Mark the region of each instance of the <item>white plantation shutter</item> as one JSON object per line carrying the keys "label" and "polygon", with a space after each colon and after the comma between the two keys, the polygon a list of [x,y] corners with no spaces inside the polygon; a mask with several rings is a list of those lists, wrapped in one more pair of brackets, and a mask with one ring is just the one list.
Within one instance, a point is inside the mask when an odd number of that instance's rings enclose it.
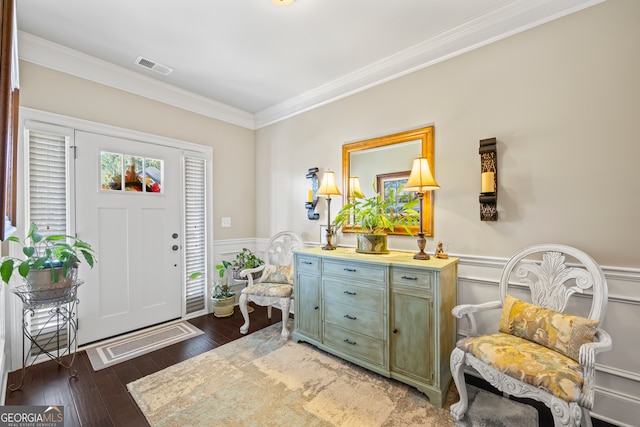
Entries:
{"label": "white plantation shutter", "polygon": [[[185,188],[185,271],[187,279],[186,290],[186,314],[193,313],[205,309],[206,305],[207,258],[206,243],[206,183],[206,160],[198,158],[185,157],[184,166]],[[195,279],[187,278],[195,272],[202,272],[201,276]]]}
{"label": "white plantation shutter", "polygon": [[[28,226],[34,222],[38,227],[38,232],[43,235],[60,234],[68,234],[67,165],[67,144],[68,136],[32,130],[28,130],[29,190]],[[55,336],[60,322],[59,317],[50,315],[50,309],[38,309],[28,318],[32,337],[37,337],[37,344],[48,352],[54,352],[59,348],[66,348],[69,336],[67,330],[62,330],[59,336]],[[36,356],[42,353],[39,348],[33,348],[31,355]]]}
{"label": "white plantation shutter", "polygon": [[33,222],[37,224],[40,233],[44,235],[57,234],[68,234],[67,227],[67,205],[66,182],[67,178],[66,163],[66,143],[67,137],[62,135],[54,135],[41,132],[29,131],[29,223]]}

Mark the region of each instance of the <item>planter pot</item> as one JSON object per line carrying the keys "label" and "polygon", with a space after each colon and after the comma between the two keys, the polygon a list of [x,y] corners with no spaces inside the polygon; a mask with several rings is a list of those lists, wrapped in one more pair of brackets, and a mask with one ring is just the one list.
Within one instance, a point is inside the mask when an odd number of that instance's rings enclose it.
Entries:
{"label": "planter pot", "polygon": [[215,317],[227,317],[231,316],[234,312],[235,296],[224,298],[212,298],[213,304],[212,303],[213,309],[213,313]]}
{"label": "planter pot", "polygon": [[68,271],[66,276],[64,276],[61,267],[55,267],[29,271],[27,277],[23,279],[25,296],[31,303],[39,303],[60,301],[69,299],[71,294],[75,292],[74,286],[77,281],[77,269],[73,268]]}
{"label": "planter pot", "polygon": [[75,283],[77,276],[77,269],[73,268],[68,271],[66,276],[63,275],[62,267],[57,267],[53,268],[47,268],[39,270],[30,270],[27,276],[24,280],[26,286],[30,289],[35,291],[53,289],[67,288],[71,286]]}
{"label": "planter pot", "polygon": [[387,246],[387,234],[357,234],[357,247],[356,252],[368,254],[385,254],[389,253]]}

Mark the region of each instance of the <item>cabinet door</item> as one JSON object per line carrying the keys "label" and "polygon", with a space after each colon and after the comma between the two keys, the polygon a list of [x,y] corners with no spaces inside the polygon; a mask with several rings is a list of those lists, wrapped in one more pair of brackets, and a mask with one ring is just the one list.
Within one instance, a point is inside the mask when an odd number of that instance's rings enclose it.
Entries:
{"label": "cabinet door", "polygon": [[432,329],[433,319],[433,305],[431,296],[419,296],[398,290],[392,290],[391,346],[391,370],[429,384],[433,383],[433,346],[434,338]]}
{"label": "cabinet door", "polygon": [[318,275],[298,273],[294,299],[296,308],[295,313],[295,322],[297,330],[302,333],[311,338],[320,340],[320,309],[319,304],[320,279]]}

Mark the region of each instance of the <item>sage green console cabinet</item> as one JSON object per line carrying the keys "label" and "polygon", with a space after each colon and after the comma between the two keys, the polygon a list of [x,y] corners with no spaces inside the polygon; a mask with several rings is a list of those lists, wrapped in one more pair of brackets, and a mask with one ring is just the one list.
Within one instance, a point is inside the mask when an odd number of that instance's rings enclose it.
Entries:
{"label": "sage green console cabinet", "polygon": [[433,405],[441,407],[450,383],[449,356],[455,345],[456,335],[456,322],[450,311],[456,305],[457,287],[457,258],[418,261],[413,259],[413,253],[395,252],[385,255],[357,254],[354,249],[340,248],[333,251],[323,251],[318,247],[296,252],[296,270],[294,296],[295,310],[293,340],[307,342],[333,354],[388,377],[393,378],[415,387],[426,394]]}

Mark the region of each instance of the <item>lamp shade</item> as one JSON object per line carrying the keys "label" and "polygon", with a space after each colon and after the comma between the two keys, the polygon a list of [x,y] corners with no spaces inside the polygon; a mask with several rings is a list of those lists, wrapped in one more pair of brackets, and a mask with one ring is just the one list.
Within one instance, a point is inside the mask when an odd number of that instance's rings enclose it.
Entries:
{"label": "lamp shade", "polygon": [[422,193],[428,191],[434,190],[440,187],[436,182],[431,172],[427,158],[421,157],[414,159],[412,169],[406,185],[403,187],[403,191],[410,191]]}
{"label": "lamp shade", "polygon": [[363,195],[363,191],[360,187],[359,178],[358,176],[351,176],[349,179],[349,196],[352,198],[358,197]]}
{"label": "lamp shade", "polygon": [[320,185],[317,191],[317,196],[329,197],[333,195],[341,195],[340,191],[336,184],[334,172],[330,170],[325,171]]}

